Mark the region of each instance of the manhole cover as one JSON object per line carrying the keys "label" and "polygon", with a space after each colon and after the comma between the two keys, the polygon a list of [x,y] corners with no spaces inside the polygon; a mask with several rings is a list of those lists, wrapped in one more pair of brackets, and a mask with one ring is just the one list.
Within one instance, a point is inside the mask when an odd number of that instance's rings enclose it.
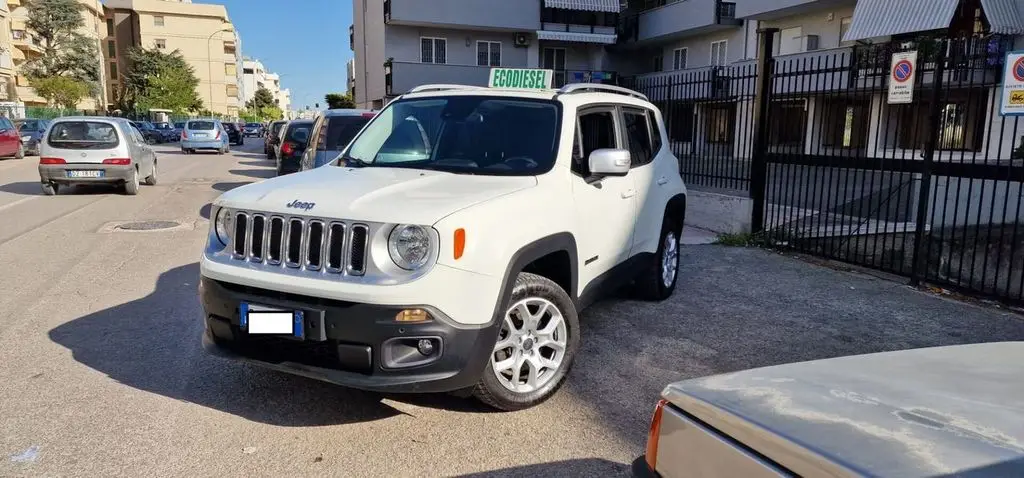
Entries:
{"label": "manhole cover", "polygon": [[180,226],[179,222],[169,221],[137,221],[135,222],[127,222],[119,225],[115,228],[120,229],[134,231],[148,231],[175,228]]}

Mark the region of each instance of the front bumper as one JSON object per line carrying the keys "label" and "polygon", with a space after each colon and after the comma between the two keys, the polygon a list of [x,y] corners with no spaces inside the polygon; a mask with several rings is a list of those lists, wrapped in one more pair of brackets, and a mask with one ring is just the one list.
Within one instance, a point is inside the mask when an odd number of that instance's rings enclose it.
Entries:
{"label": "front bumper", "polygon": [[[130,165],[75,164],[52,165],[39,165],[38,168],[41,182],[46,183],[70,184],[93,183],[118,183],[127,181],[131,177],[134,166]],[[103,177],[95,178],[85,178],[81,177],[71,178],[67,177],[67,171],[86,171],[89,170],[99,170],[103,171]]]}
{"label": "front bumper", "polygon": [[[459,326],[437,308],[421,305],[409,305],[428,311],[433,318],[431,322],[412,324],[395,322],[395,315],[407,307],[347,302],[272,291],[224,282],[202,277],[200,283],[200,296],[204,312],[203,348],[215,355],[256,364],[268,368],[359,389],[383,392],[444,392],[466,388],[475,384],[484,370],[498,333],[497,323],[479,327]],[[242,302],[304,312],[304,338],[249,335],[242,325],[239,310]],[[435,345],[435,353],[425,357],[414,348],[419,339],[432,340]]]}
{"label": "front bumper", "polygon": [[33,139],[28,141],[22,141],[23,148],[26,155],[33,156],[39,155],[40,141]]}

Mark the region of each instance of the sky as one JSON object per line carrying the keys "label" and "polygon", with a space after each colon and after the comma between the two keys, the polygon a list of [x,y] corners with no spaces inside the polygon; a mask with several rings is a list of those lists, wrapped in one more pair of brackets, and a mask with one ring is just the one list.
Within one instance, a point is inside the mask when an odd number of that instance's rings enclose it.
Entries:
{"label": "sky", "polygon": [[225,5],[230,19],[240,34],[243,56],[259,59],[269,71],[280,74],[282,87],[291,89],[292,109],[311,108],[318,102],[324,108],[324,95],[331,92],[346,93],[346,63],[352,56],[348,38],[348,28],[352,23],[352,5],[350,0],[193,0],[193,3],[213,3]]}

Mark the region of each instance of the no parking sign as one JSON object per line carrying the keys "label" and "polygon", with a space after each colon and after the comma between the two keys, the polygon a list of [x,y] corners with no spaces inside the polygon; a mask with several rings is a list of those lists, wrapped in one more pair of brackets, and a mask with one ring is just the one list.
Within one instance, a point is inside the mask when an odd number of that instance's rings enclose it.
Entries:
{"label": "no parking sign", "polygon": [[1005,116],[1024,115],[1024,52],[1012,52],[1007,53],[1004,65],[1003,86],[1000,107],[1000,113]]}
{"label": "no parking sign", "polygon": [[890,74],[887,104],[908,104],[913,102],[914,87],[916,72],[917,51],[908,51],[910,52],[893,53]]}

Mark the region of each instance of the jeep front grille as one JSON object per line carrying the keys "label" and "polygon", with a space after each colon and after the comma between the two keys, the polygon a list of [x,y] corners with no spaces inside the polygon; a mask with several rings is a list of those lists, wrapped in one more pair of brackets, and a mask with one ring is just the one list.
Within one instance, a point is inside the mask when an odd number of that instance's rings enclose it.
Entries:
{"label": "jeep front grille", "polygon": [[335,274],[362,275],[366,272],[368,226],[337,221],[268,215],[257,213],[237,212],[235,216],[235,229],[230,248],[234,259],[269,265]]}

